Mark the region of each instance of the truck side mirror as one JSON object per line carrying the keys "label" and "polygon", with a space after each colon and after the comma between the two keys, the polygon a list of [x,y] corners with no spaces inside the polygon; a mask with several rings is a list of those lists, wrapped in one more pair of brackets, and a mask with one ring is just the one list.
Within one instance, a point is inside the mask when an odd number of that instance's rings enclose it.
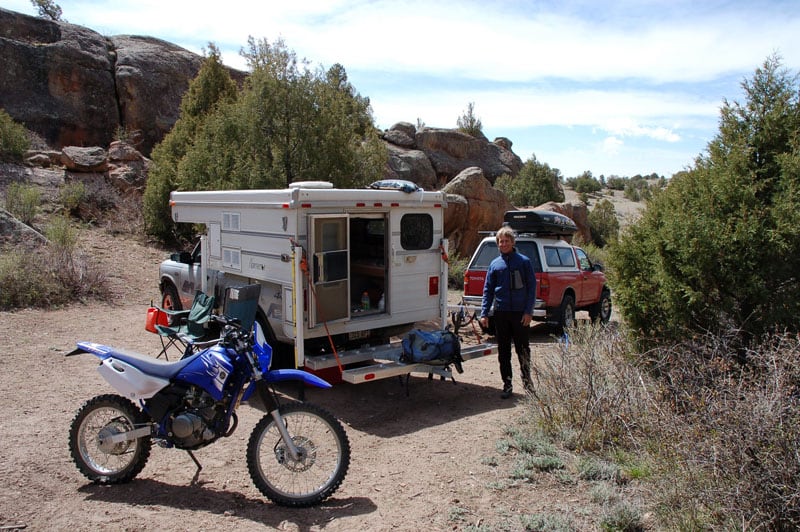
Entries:
{"label": "truck side mirror", "polygon": [[593,269],[595,271],[603,272],[604,270],[604,268],[602,264],[597,263],[593,264]]}

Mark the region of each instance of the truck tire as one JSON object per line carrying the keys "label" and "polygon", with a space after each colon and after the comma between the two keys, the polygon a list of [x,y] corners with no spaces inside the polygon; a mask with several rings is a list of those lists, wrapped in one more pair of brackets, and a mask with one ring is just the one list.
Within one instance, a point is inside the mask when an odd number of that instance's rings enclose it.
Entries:
{"label": "truck tire", "polygon": [[[182,304],[175,286],[170,281],[165,281],[162,290],[162,295],[161,308],[168,310],[178,311],[182,310]],[[169,326],[174,326],[173,319],[178,321],[177,317],[170,316]]]}
{"label": "truck tire", "polygon": [[574,324],[575,318],[575,308],[574,297],[569,294],[565,294],[562,300],[557,318],[557,325],[559,329],[563,330],[567,329]]}
{"label": "truck tire", "polygon": [[608,290],[603,290],[601,294],[600,300],[596,303],[590,306],[588,310],[590,318],[593,322],[599,322],[603,324],[608,323],[610,319],[612,311],[612,307],[610,293]]}

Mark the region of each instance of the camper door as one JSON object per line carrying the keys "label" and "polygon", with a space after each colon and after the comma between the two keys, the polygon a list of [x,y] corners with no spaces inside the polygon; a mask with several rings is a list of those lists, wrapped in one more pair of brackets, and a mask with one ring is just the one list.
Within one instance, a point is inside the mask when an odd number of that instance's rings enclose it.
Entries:
{"label": "camper door", "polygon": [[309,317],[309,327],[312,328],[324,321],[332,321],[349,317],[349,265],[348,216],[338,215],[309,215],[310,239],[310,247],[312,251],[311,278],[314,287],[310,294]]}

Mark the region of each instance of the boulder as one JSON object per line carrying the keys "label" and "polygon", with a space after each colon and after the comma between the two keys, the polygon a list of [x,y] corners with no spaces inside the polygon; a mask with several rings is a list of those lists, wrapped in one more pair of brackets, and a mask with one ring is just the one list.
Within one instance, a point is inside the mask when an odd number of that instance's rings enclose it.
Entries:
{"label": "boulder", "polygon": [[76,172],[87,172],[89,173],[106,171],[108,167],[107,152],[103,148],[97,147],[84,148],[75,146],[68,146],[63,148],[61,161],[66,170]]}
{"label": "boulder", "polygon": [[477,138],[454,129],[425,128],[416,133],[415,139],[417,148],[425,152],[437,174],[440,181],[447,182],[464,170],[471,167],[477,167],[481,169],[485,177],[492,184],[502,174],[517,175],[523,164],[520,158],[512,152],[498,144],[488,142],[485,138]]}
{"label": "boulder", "polygon": [[[445,211],[445,234],[450,240],[450,248],[463,257],[469,257],[473,253],[481,239],[480,231],[495,231],[502,225],[504,213],[508,210],[514,209],[504,193],[494,188],[484,174],[481,168],[471,166],[460,173],[442,189],[447,194],[461,197],[464,201],[454,201],[454,209],[450,209],[450,196],[448,196],[448,207]],[[466,212],[463,211],[466,203]]]}
{"label": "boulder", "polygon": [[413,148],[415,144],[415,137],[416,129],[412,124],[405,122],[401,122],[394,125],[388,130],[382,134],[382,139],[391,144],[407,148]]}
{"label": "boulder", "polygon": [[3,72],[0,76],[0,102],[7,113],[14,119],[40,135],[50,144],[60,147],[66,145],[107,145],[120,123],[115,91],[114,54],[109,41],[99,34],[80,26],[38,18],[0,9],[0,62]]}
{"label": "boulder", "polygon": [[440,187],[437,175],[425,153],[419,150],[407,149],[391,144],[387,144],[388,154],[386,178],[400,179],[412,181],[425,190],[438,190]]}
{"label": "boulder", "polygon": [[150,167],[152,163],[130,144],[120,141],[114,141],[109,148],[108,157],[108,181],[124,194],[143,193]]}
{"label": "boulder", "polygon": [[115,76],[121,123],[126,130],[141,132],[142,144],[137,148],[148,155],[156,143],[160,141],[173,126],[179,117],[181,99],[202,65],[203,58],[182,48],[156,38],[124,35],[111,37],[110,42],[116,53]]}
{"label": "boulder", "polygon": [[[146,156],[172,127],[179,116],[181,100],[190,82],[196,75],[203,61],[202,57],[175,45],[155,38],[127,35],[107,37],[81,26],[29,16],[0,8],[0,102],[7,113],[56,149],[65,146],[108,146],[121,129],[139,137],[137,148]],[[233,79],[242,81],[246,73],[228,68]]]}

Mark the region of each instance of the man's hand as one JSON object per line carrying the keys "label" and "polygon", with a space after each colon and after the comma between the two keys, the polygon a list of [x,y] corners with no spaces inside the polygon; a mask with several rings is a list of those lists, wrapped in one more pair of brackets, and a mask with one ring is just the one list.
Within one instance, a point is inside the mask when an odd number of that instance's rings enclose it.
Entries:
{"label": "man's hand", "polygon": [[524,327],[528,327],[530,324],[532,320],[532,316],[529,314],[523,314],[523,316],[521,322]]}
{"label": "man's hand", "polygon": [[484,328],[487,328],[488,326],[488,317],[484,316],[481,316],[479,320],[480,325]]}

